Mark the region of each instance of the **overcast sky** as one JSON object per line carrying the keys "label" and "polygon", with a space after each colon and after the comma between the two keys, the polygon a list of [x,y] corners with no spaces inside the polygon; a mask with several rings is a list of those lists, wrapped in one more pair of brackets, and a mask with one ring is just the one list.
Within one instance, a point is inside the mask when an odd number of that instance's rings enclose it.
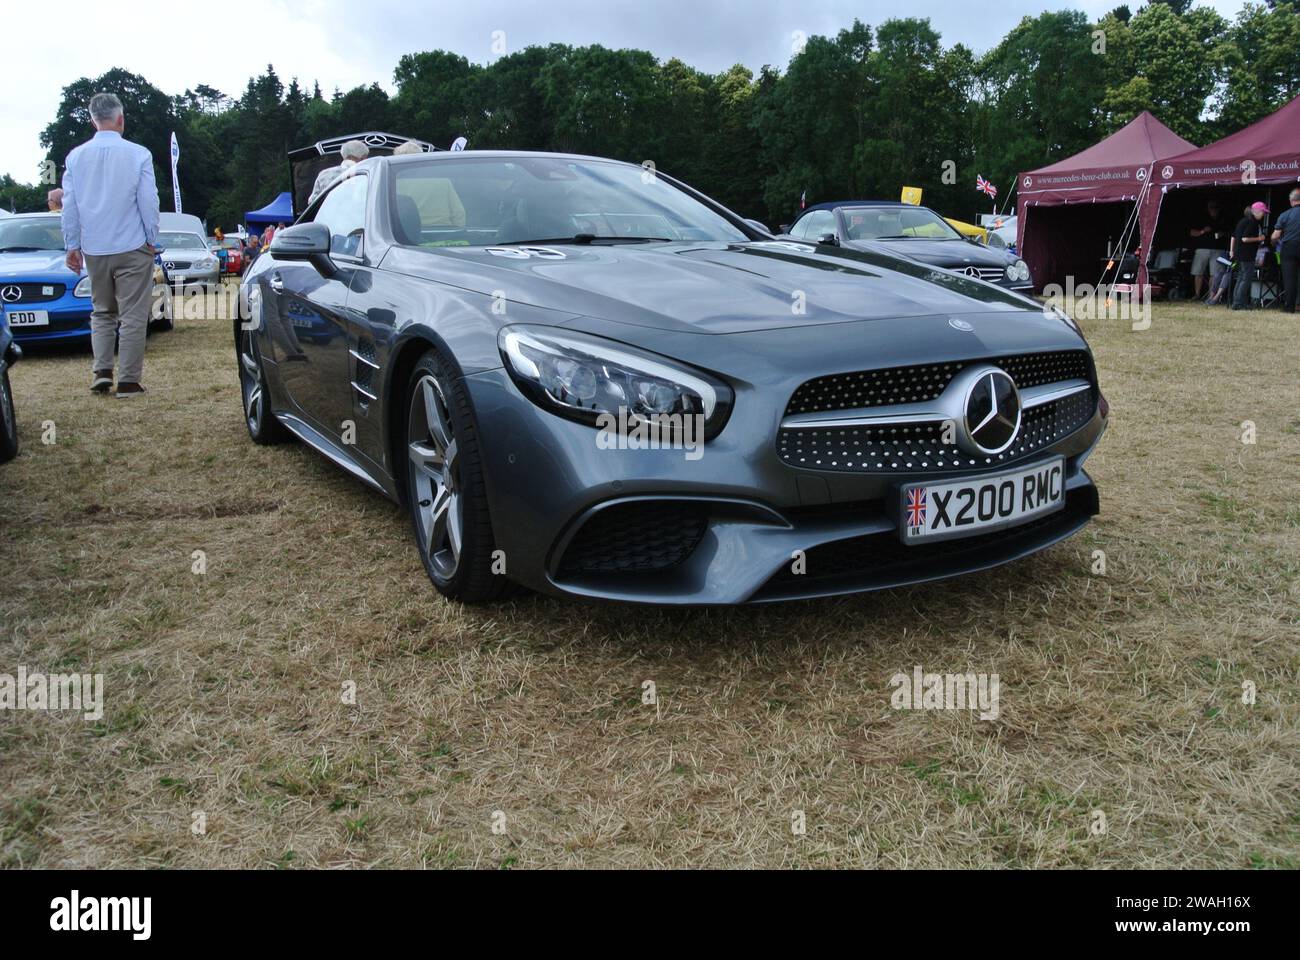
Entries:
{"label": "overcast sky", "polygon": [[[980,53],[995,44],[1020,18],[1046,9],[1077,8],[1096,18],[1121,0],[994,0],[915,0],[899,5],[870,0],[450,0],[258,0],[248,3],[134,5],[64,0],[53,14],[48,4],[11,0],[4,11],[4,79],[0,94],[0,172],[33,183],[43,154],[37,138],[57,109],[62,87],[81,77],[94,77],[117,65],[140,75],[170,95],[204,83],[236,96],[270,62],[286,83],[295,75],[308,90],[318,80],[325,94],[376,81],[392,92],[392,70],[402,53],[447,48],[481,64],[493,60],[493,32],[502,31],[507,52],[550,42],[645,48],[663,60],[675,56],[700,69],[714,73],[739,61],[756,70],[766,63],[784,67],[791,57],[792,33],[833,34],[858,18],[873,26],[892,16],[929,17],[947,46],[961,41]],[[1200,0],[1231,18],[1242,0]]]}

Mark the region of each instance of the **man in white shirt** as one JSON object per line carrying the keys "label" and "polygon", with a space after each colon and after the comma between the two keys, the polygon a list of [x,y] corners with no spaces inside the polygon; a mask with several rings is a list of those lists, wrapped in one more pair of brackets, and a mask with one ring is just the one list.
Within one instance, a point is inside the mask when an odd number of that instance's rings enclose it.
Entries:
{"label": "man in white shirt", "polygon": [[340,154],[342,161],[338,166],[326,168],[319,173],[315,181],[308,201],[309,205],[347,170],[368,157],[368,146],[362,141],[353,139],[345,142],[340,149]]}
{"label": "man in white shirt", "polygon": [[68,154],[63,180],[63,234],[68,268],[79,274],[84,266],[91,279],[93,371],[92,391],[106,394],[113,384],[114,343],[117,339],[117,397],[126,398],[145,393],[141,381],[159,223],[159,202],[151,153],[144,147],[123,139],[124,113],[120,100],[114,94],[100,93],[91,98],[89,108],[96,135]]}

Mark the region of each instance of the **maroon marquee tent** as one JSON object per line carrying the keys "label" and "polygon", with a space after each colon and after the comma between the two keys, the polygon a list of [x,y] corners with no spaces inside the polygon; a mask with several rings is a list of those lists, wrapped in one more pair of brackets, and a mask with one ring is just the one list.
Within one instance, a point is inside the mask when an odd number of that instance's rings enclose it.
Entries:
{"label": "maroon marquee tent", "polygon": [[1093,279],[1099,273],[1109,252],[1109,241],[1118,241],[1132,212],[1131,204],[1139,200],[1156,160],[1196,148],[1145,110],[1123,128],[1089,148],[1057,163],[1019,175],[1017,204],[1018,224],[1017,249],[1032,269],[1037,289],[1072,274],[1082,281]]}
{"label": "maroon marquee tent", "polygon": [[[1300,96],[1273,113],[1237,132],[1202,148],[1160,156],[1152,171],[1151,186],[1143,200],[1140,223],[1144,250],[1155,237],[1161,211],[1172,192],[1189,188],[1218,188],[1219,193],[1231,188],[1241,188],[1242,201],[1263,199],[1270,186],[1300,182]],[[1279,211],[1276,202],[1273,207],[1274,217]]]}

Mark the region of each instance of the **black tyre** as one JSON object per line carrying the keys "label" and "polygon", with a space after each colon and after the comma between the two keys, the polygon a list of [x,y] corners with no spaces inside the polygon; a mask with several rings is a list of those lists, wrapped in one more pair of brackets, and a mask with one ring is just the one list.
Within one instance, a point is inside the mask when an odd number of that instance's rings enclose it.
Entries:
{"label": "black tyre", "polygon": [[407,503],[418,550],[430,580],[444,597],[466,603],[487,602],[505,596],[509,585],[505,574],[493,572],[495,546],[483,474],[482,458],[468,390],[435,351],[429,351],[416,363],[406,392]]}
{"label": "black tyre", "polygon": [[251,439],[256,443],[264,445],[283,443],[291,438],[291,434],[275,417],[271,408],[271,401],[255,340],[252,331],[239,329],[237,350],[242,403],[245,422]]}
{"label": "black tyre", "polygon": [[158,289],[151,301],[151,312],[148,332],[170,331],[174,329],[174,308],[170,289],[164,285]]}
{"label": "black tyre", "polygon": [[18,444],[15,409],[7,368],[0,376],[0,463],[11,461],[18,453]]}

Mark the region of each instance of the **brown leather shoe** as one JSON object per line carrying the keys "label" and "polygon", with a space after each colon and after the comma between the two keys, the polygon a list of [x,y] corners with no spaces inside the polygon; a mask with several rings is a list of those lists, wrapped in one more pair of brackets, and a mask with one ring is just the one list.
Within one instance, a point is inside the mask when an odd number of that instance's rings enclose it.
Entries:
{"label": "brown leather shoe", "polygon": [[125,398],[141,396],[147,392],[141,384],[132,382],[119,382],[116,392],[116,398]]}
{"label": "brown leather shoe", "polygon": [[103,394],[107,393],[112,388],[113,382],[113,370],[97,370],[93,372],[92,383],[90,387],[91,391],[96,393]]}

